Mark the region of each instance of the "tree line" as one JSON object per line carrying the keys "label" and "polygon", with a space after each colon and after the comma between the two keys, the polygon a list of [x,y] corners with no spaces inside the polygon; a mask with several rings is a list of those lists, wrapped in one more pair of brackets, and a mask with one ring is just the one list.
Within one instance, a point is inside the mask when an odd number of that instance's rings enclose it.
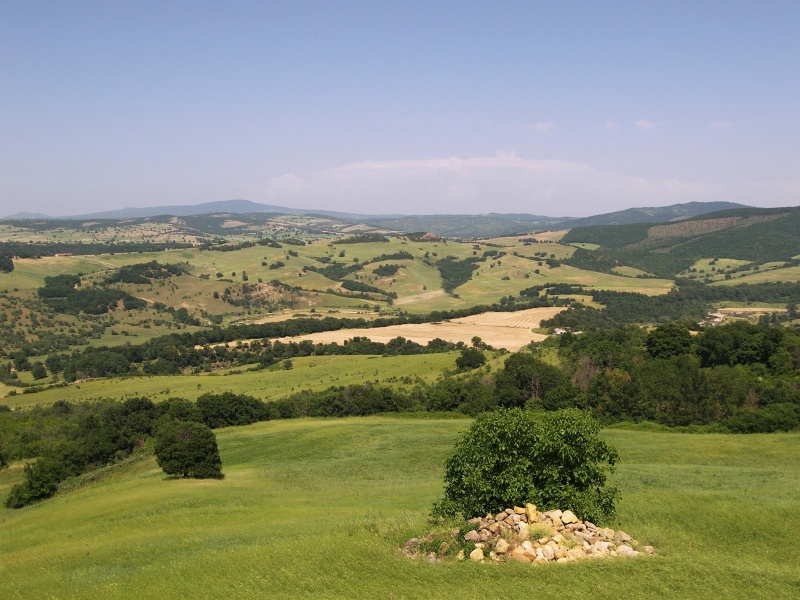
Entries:
{"label": "tree line", "polygon": [[[175,397],[156,405],[146,398],[132,398],[121,402],[79,403],[56,402],[52,407],[20,411],[0,410],[1,455],[7,459],[41,458],[25,468],[25,481],[8,497],[9,506],[23,505],[54,494],[61,480],[126,457],[153,435],[159,420],[198,422],[210,428],[244,425],[260,421],[291,418],[363,416],[381,413],[422,411],[431,412],[449,411],[474,416],[503,407],[547,412],[575,408],[587,411],[606,424],[624,421],[652,422],[666,426],[699,427],[722,432],[743,433],[785,431],[800,428],[800,333],[783,328],[761,327],[740,321],[692,335],[684,323],[666,323],[651,331],[632,326],[590,332],[580,335],[565,334],[534,346],[534,351],[509,355],[502,368],[491,371],[481,368],[433,382],[396,387],[367,382],[359,385],[335,386],[319,391],[302,391],[282,398],[266,399],[231,392],[201,395],[195,404]],[[536,354],[541,347],[555,349],[559,359],[557,366],[544,361]],[[397,348],[414,349],[411,343],[396,341]],[[367,339],[353,342],[371,346]]]}

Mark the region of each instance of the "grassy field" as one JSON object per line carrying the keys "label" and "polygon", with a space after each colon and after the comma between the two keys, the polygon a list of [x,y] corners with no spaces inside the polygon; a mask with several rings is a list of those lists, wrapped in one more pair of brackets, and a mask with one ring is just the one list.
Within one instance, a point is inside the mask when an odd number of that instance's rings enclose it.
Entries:
{"label": "grassy field", "polygon": [[[469,421],[373,417],[338,420],[302,420],[266,423],[218,431],[225,476],[224,480],[192,481],[166,479],[150,457],[134,463],[89,486],[18,511],[0,510],[0,598],[19,598],[453,598],[535,597],[540,598],[791,598],[800,594],[800,550],[794,540],[800,521],[796,508],[800,492],[800,435],[718,436],[607,430],[603,435],[620,449],[622,460],[615,481],[623,491],[617,526],[657,550],[657,557],[534,567],[520,564],[429,563],[406,560],[398,551],[404,540],[427,531],[426,513],[441,491],[442,464],[459,432],[469,426]],[[0,497],[20,474],[17,467],[0,473]]]}
{"label": "grassy field", "polygon": [[711,285],[730,285],[753,284],[782,281],[785,282],[795,282],[800,281],[800,266],[787,267],[761,270],[738,274],[731,280],[716,281]]}
{"label": "grassy field", "polygon": [[[77,401],[91,401],[111,397],[118,398],[146,396],[156,401],[174,396],[193,400],[204,393],[221,393],[227,391],[250,394],[266,400],[284,397],[301,390],[321,390],[333,386],[359,384],[368,381],[392,384],[403,378],[433,380],[445,369],[455,370],[455,361],[460,352],[403,356],[311,356],[292,359],[293,368],[287,371],[279,365],[267,370],[248,372],[246,367],[207,374],[121,378],[86,381],[60,388],[54,388],[31,394],[19,394],[2,398],[1,403],[16,409],[51,404],[58,400]],[[7,392],[14,388],[4,386],[0,392]]]}

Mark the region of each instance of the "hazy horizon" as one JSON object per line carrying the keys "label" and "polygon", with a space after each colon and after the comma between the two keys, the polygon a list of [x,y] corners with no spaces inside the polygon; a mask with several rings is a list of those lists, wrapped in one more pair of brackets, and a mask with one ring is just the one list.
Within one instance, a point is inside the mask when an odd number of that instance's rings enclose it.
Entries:
{"label": "hazy horizon", "polygon": [[354,2],[112,4],[82,1],[67,4],[5,3],[0,29],[2,91],[0,105],[0,213],[37,212],[58,216],[136,207],[196,204],[236,198],[286,207],[366,214],[483,214],[491,212],[580,217],[636,207],[652,207],[691,202],[726,201],[761,207],[800,205],[800,63],[800,3],[780,0],[767,4],[679,1],[658,5],[619,1],[603,6],[586,2],[456,2],[387,4]]}

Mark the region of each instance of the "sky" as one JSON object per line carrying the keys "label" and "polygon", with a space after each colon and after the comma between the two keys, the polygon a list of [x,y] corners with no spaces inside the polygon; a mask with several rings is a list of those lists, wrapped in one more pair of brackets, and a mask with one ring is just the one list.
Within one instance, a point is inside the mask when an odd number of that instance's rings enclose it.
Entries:
{"label": "sky", "polygon": [[523,213],[551,216],[584,216],[639,206],[659,206],[692,201],[730,201],[759,207],[800,205],[800,5],[797,0],[543,1],[290,1],[162,2],[0,0],[0,216],[25,211],[58,216],[121,208],[198,203],[238,198],[282,206],[372,214]]}

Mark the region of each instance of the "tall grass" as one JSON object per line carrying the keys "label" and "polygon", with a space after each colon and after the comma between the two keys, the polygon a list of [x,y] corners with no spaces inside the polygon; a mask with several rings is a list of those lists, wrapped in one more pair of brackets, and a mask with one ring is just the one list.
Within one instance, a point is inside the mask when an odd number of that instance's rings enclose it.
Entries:
{"label": "tall grass", "polygon": [[623,493],[617,524],[644,544],[656,545],[657,557],[534,567],[516,564],[429,563],[408,561],[398,551],[404,540],[427,531],[426,513],[441,490],[442,464],[459,432],[468,427],[468,420],[374,418],[272,422],[217,432],[226,476],[222,481],[167,480],[152,461],[141,462],[85,488],[19,511],[0,510],[0,598],[146,598],[157,597],[248,598],[252,597],[385,598],[587,597],[598,598],[779,598],[798,597],[800,550],[793,540],[800,526],[796,505],[800,492],[800,436],[796,434],[745,436],[689,435],[610,430],[604,435],[621,450],[622,460],[616,479]]}

